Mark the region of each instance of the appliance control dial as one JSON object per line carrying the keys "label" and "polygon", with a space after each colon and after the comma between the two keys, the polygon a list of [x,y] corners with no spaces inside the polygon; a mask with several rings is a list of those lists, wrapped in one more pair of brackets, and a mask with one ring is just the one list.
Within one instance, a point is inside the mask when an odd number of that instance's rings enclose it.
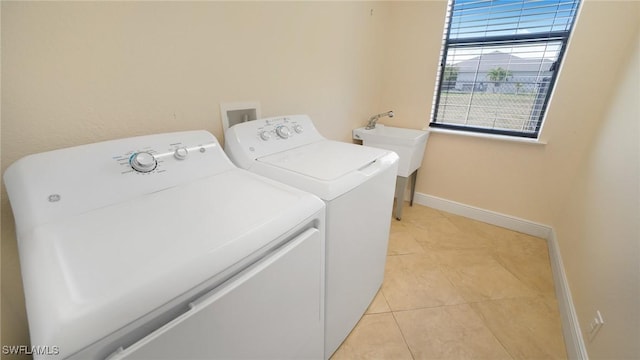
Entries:
{"label": "appliance control dial", "polygon": [[147,173],[155,169],[157,165],[157,162],[155,158],[151,153],[147,152],[138,152],[140,153],[135,153],[131,155],[130,160],[130,164],[133,169],[139,172]]}
{"label": "appliance control dial", "polygon": [[295,132],[299,134],[303,132],[304,130],[302,126],[298,124],[295,124],[293,128]]}
{"label": "appliance control dial", "polygon": [[183,160],[187,157],[188,153],[188,151],[186,147],[179,147],[181,148],[177,148],[174,152],[174,157],[179,160]]}
{"label": "appliance control dial", "polygon": [[283,125],[280,126],[276,128],[276,132],[279,137],[283,139],[286,139],[291,136],[291,132],[289,128],[287,126]]}
{"label": "appliance control dial", "polygon": [[264,130],[259,133],[260,138],[265,141],[269,140],[271,138],[271,134],[268,131]]}

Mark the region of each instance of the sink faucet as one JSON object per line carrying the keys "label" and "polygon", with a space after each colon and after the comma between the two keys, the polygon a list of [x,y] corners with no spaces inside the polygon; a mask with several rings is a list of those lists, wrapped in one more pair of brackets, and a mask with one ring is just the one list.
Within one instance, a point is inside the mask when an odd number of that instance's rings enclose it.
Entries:
{"label": "sink faucet", "polygon": [[376,123],[379,119],[381,117],[387,116],[391,118],[395,117],[394,116],[394,112],[393,111],[390,111],[382,113],[373,116],[369,119],[368,123],[365,129],[370,130],[375,128],[376,127]]}

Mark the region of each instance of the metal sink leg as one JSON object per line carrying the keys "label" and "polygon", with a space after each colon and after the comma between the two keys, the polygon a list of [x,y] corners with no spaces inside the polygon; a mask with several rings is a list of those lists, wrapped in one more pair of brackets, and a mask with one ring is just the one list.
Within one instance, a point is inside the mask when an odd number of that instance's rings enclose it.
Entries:
{"label": "metal sink leg", "polygon": [[413,206],[414,197],[415,193],[415,188],[417,176],[418,169],[417,169],[408,177],[397,176],[396,183],[395,195],[396,199],[396,205],[394,213],[394,216],[397,220],[401,220],[404,200],[404,196],[407,183],[408,179],[411,178],[410,199],[410,206]]}

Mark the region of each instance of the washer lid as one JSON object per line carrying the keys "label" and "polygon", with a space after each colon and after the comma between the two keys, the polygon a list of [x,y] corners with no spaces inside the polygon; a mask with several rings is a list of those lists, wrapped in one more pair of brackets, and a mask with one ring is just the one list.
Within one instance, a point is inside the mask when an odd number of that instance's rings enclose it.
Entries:
{"label": "washer lid", "polygon": [[300,174],[308,176],[321,181],[335,181],[348,174],[364,168],[373,163],[378,159],[389,153],[389,151],[380,149],[333,141],[326,140],[309,144],[257,159],[257,161]]}
{"label": "washer lid", "polygon": [[295,226],[317,214],[325,205],[314,196],[239,169],[232,169],[221,174],[135,198],[127,201],[40,225],[18,235],[32,342],[36,344],[60,346],[60,358],[64,358],[163,305],[280,238]]}

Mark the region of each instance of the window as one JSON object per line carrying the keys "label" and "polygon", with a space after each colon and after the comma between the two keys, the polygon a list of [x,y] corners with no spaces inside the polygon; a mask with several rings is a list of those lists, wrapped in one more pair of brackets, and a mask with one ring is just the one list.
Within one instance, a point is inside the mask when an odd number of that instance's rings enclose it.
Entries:
{"label": "window", "polygon": [[534,138],[538,137],[542,122],[556,78],[576,16],[580,0],[449,0],[443,45],[430,126],[440,128]]}

